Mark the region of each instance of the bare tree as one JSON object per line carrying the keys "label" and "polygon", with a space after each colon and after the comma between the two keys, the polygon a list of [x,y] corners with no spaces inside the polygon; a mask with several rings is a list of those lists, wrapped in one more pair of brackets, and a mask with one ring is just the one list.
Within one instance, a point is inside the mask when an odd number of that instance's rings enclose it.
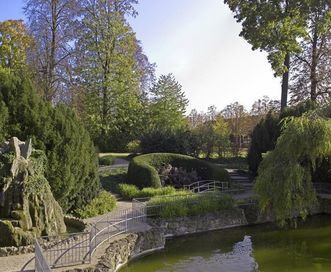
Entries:
{"label": "bare tree", "polygon": [[25,0],[25,5],[24,10],[28,20],[28,27],[36,42],[35,49],[29,57],[29,61],[36,70],[35,73],[37,83],[45,99],[49,101],[56,102],[56,100],[68,100],[68,81],[71,77],[67,74],[70,69],[70,58],[74,51],[74,42],[77,35],[77,19],[79,15],[79,1],[71,0]]}
{"label": "bare tree", "polygon": [[330,5],[323,1],[322,1],[320,6],[314,6],[310,8],[310,14],[308,22],[308,34],[306,38],[301,40],[300,45],[301,43],[302,52],[294,56],[291,66],[291,84],[290,89],[292,97],[291,98],[291,103],[294,104],[307,99],[314,101],[324,102],[330,98],[331,90],[331,73],[330,69],[331,63],[331,24],[328,18],[330,10]]}

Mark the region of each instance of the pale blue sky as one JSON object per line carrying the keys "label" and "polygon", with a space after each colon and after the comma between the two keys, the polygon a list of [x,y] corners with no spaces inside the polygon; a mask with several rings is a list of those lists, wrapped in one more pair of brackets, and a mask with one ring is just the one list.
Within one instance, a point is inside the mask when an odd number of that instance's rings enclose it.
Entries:
{"label": "pale blue sky", "polygon": [[[208,106],[214,105],[220,110],[230,103],[237,101],[250,108],[253,102],[264,95],[267,95],[273,99],[280,99],[280,78],[273,78],[273,73],[267,61],[265,54],[257,51],[253,52],[250,45],[239,35],[241,27],[233,18],[232,14],[222,0],[141,0],[137,8],[139,13],[138,17],[129,21],[137,34],[138,39],[142,41],[145,52],[151,61],[157,63],[157,74],[164,74],[172,72],[182,85],[185,92],[190,101],[188,112],[193,108],[206,111]],[[24,0],[0,0],[0,20],[23,18],[22,6]]]}

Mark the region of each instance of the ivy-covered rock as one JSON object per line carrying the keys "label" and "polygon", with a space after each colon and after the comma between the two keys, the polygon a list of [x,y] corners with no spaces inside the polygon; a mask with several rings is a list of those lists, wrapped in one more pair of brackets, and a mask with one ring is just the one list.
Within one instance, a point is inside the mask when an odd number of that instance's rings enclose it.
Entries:
{"label": "ivy-covered rock", "polygon": [[46,235],[56,235],[66,231],[61,207],[54,198],[47,180],[44,175],[44,172],[47,159],[43,151],[32,150],[32,146],[31,141],[22,142],[15,138],[11,138],[11,140],[0,146],[0,242],[0,246],[19,246],[31,244],[35,236]]}

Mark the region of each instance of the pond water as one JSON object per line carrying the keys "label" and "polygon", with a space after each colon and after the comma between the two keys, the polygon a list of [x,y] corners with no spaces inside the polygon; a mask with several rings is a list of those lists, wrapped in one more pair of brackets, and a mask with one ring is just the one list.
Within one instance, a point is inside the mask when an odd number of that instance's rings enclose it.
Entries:
{"label": "pond water", "polygon": [[124,272],[210,272],[218,271],[223,272],[254,272],[258,271],[265,272],[331,272],[331,216],[323,216],[310,217],[304,224],[300,224],[297,229],[285,229],[281,230],[271,225],[262,225],[238,228],[212,232],[168,240],[165,249],[132,262],[119,271]]}

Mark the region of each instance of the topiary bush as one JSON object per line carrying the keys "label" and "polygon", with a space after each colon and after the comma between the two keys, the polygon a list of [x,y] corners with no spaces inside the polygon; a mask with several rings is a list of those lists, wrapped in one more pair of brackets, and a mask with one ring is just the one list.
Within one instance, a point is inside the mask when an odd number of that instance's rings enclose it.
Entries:
{"label": "topiary bush", "polygon": [[184,169],[189,172],[196,171],[200,179],[203,180],[212,179],[210,180],[229,181],[229,176],[226,170],[214,164],[198,159],[188,156],[178,154],[168,153],[152,153],[135,157],[129,164],[128,173],[128,183],[136,185],[138,188],[151,187],[158,188],[162,186],[160,178],[158,171],[161,167],[165,165],[170,164],[174,167],[180,167]]}
{"label": "topiary bush", "polygon": [[84,219],[87,218],[93,217],[104,214],[110,212],[114,209],[116,205],[116,201],[115,197],[111,194],[105,191],[103,191],[87,205],[84,208],[80,209],[76,209],[75,212],[77,216]]}
{"label": "topiary bush", "polygon": [[99,165],[101,165],[108,166],[113,164],[115,160],[115,158],[111,155],[105,155],[107,156],[100,157],[99,160]]}

